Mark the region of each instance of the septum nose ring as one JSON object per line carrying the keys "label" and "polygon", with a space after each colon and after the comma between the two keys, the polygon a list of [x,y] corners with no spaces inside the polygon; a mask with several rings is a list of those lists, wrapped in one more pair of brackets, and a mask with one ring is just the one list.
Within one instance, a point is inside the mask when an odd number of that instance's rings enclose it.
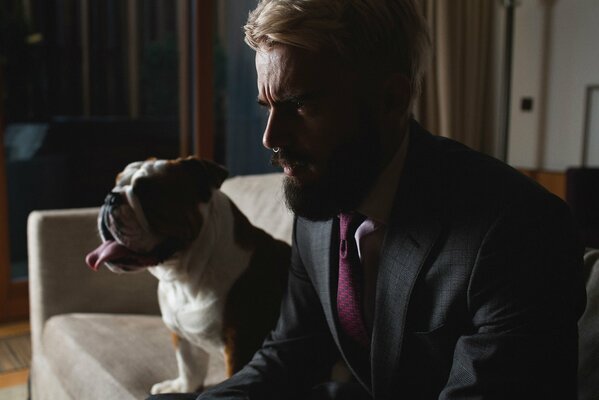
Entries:
{"label": "septum nose ring", "polygon": [[280,147],[275,147],[271,150],[275,153],[279,153],[280,149]]}

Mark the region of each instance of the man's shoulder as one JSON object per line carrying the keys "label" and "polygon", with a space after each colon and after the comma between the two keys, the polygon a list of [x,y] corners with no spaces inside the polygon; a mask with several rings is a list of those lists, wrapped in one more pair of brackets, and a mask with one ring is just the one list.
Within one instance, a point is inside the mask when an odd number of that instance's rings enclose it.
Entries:
{"label": "man's shoulder", "polygon": [[432,210],[441,218],[454,224],[463,225],[467,220],[471,224],[485,225],[504,213],[515,213],[537,219],[545,218],[552,214],[569,215],[565,202],[516,169],[493,157],[474,150],[454,140],[434,135],[421,128],[412,131],[409,154],[404,175],[400,181],[399,201],[398,205],[402,204],[401,194],[412,199],[407,204],[421,212]]}
{"label": "man's shoulder", "polygon": [[445,194],[454,197],[474,196],[480,199],[495,199],[499,201],[520,202],[525,200],[538,201],[561,202],[561,200],[549,192],[536,182],[511,166],[496,158],[470,148],[463,144],[451,139],[434,135],[421,128],[413,133],[412,137],[415,153],[412,157],[427,160],[428,167],[433,168],[437,177],[436,184],[441,188],[445,190]]}

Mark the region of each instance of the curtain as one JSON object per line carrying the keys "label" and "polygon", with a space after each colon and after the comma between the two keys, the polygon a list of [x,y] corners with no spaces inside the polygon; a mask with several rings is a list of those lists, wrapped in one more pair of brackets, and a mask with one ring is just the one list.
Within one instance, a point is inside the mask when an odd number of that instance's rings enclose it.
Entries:
{"label": "curtain", "polygon": [[490,153],[495,151],[496,122],[497,74],[495,56],[496,52],[495,27],[496,3],[492,0],[420,0],[425,17],[429,24],[433,49],[424,78],[422,93],[415,110],[416,116],[431,132],[457,140],[474,149]]}

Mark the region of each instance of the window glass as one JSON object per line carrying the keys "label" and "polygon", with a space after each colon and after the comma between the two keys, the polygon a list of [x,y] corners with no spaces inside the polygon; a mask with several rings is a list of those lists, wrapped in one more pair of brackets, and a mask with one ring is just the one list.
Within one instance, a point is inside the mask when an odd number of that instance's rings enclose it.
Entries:
{"label": "window glass", "polygon": [[7,179],[11,274],[11,280],[25,279],[27,275],[26,219],[32,210],[99,206],[112,186],[116,175],[127,163],[149,157],[172,158],[179,156],[178,108],[178,63],[176,2],[164,0],[123,1],[119,0],[5,0],[0,3],[0,67],[2,71],[5,126],[3,139]]}
{"label": "window glass", "polygon": [[215,142],[217,159],[223,161],[232,175],[241,175],[274,172],[274,168],[269,165],[270,152],[262,146],[262,134],[266,124],[267,114],[257,106],[257,90],[254,51],[244,43],[243,27],[247,19],[249,11],[256,7],[257,0],[219,0],[217,4],[215,54],[215,82],[216,138]]}

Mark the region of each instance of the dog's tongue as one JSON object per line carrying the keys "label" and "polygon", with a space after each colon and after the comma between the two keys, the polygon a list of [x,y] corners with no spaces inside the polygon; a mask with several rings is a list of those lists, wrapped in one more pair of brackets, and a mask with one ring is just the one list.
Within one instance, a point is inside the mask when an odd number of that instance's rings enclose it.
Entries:
{"label": "dog's tongue", "polygon": [[94,270],[98,270],[102,263],[124,257],[130,254],[130,250],[115,241],[106,241],[93,251],[86,256],[86,262],[89,267]]}
{"label": "dog's tongue", "polygon": [[126,259],[128,265],[135,266],[149,266],[156,265],[160,262],[157,258],[152,256],[139,254],[131,251],[131,250],[115,241],[106,241],[93,251],[86,256],[86,262],[89,267],[94,270],[97,271],[103,263],[122,259]]}

